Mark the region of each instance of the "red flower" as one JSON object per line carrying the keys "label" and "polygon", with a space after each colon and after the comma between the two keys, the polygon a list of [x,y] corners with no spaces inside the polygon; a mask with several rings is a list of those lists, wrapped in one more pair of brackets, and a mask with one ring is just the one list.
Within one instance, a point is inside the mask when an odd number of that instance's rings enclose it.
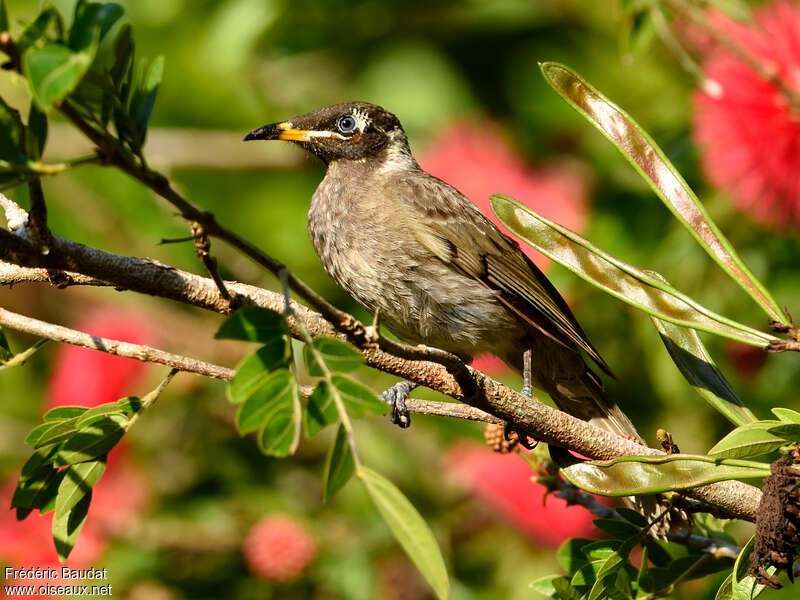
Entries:
{"label": "red flower", "polygon": [[282,515],[272,515],[264,518],[252,527],[243,546],[244,559],[253,574],[265,580],[280,582],[294,579],[312,562],[316,554],[316,543],[305,527],[293,519]]}
{"label": "red flower", "polygon": [[460,443],[449,450],[445,458],[446,469],[456,482],[487,504],[498,514],[522,530],[539,545],[556,548],[567,538],[593,536],[597,534],[592,522],[594,517],[582,506],[567,506],[566,501],[551,495],[545,497],[546,487],[530,480],[535,474],[526,462],[514,454],[502,454],[491,452],[487,447],[472,443]]}
{"label": "red flower", "polygon": [[[454,124],[440,132],[431,145],[421,156],[420,163],[425,170],[454,186],[471,200],[496,224],[507,234],[512,235],[499,222],[491,209],[488,195],[496,193],[506,194],[524,203],[544,216],[573,230],[580,230],[586,220],[587,212],[585,177],[578,167],[555,166],[535,171],[522,160],[497,126],[484,122],[478,127],[468,121]],[[474,367],[491,374],[499,374],[507,370],[503,362],[491,356],[477,358]],[[545,269],[550,261],[523,242],[522,249],[541,268]]]}
{"label": "red flower", "polygon": [[[694,135],[702,150],[703,166],[711,182],[731,196],[737,207],[759,221],[778,227],[800,228],[800,109],[792,108],[787,98],[728,49],[719,44],[710,47],[704,63],[704,74],[711,83],[695,93]],[[797,4],[779,0],[756,12],[756,25],[737,23],[719,14],[713,15],[712,22],[726,33],[749,54],[776,73],[786,85],[800,96],[800,8]]]}

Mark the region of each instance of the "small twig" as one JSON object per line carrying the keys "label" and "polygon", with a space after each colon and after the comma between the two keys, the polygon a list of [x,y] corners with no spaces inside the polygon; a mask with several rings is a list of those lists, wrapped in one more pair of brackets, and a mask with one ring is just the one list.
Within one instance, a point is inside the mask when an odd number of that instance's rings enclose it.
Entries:
{"label": "small twig", "polygon": [[710,538],[691,533],[689,529],[682,529],[675,532],[668,532],[667,537],[668,541],[678,543],[690,547],[698,549],[708,554],[714,558],[726,558],[735,560],[741,551],[741,547],[724,540]]}
{"label": "small twig", "polygon": [[203,263],[217,286],[223,298],[230,301],[231,296],[227,289],[223,280],[219,273],[217,260],[210,253],[210,242],[201,224],[194,221],[191,225],[192,235],[197,255]]}
{"label": "small twig", "polygon": [[481,410],[469,405],[459,403],[435,401],[430,401],[408,398],[406,401],[406,407],[408,411],[416,414],[440,416],[497,424],[504,424],[503,420]]}
{"label": "small twig", "polygon": [[14,355],[12,357],[5,361],[0,362],[0,370],[11,368],[24,365],[27,360],[43,345],[50,340],[46,338],[40,338],[31,346],[25,350]]}
{"label": "small twig", "polygon": [[33,178],[28,182],[28,186],[30,194],[30,207],[27,225],[28,231],[34,241],[40,246],[40,250],[42,254],[48,254],[50,251],[50,247],[52,235],[47,224],[47,209],[40,178]]}
{"label": "small twig", "polygon": [[175,238],[163,238],[159,241],[159,245],[188,242],[189,241],[193,241],[197,239],[197,235],[191,235]]}
{"label": "small twig", "polygon": [[230,369],[199,360],[166,352],[152,347],[98,337],[72,329],[38,320],[0,308],[0,325],[34,335],[60,342],[105,352],[111,354],[164,365],[180,370],[227,381],[232,378],[234,371]]}
{"label": "small twig", "polygon": [[163,380],[159,384],[155,389],[141,398],[141,408],[131,416],[123,426],[126,431],[130,429],[136,422],[144,411],[155,403],[176,374],[181,370],[174,367]]}
{"label": "small twig", "polygon": [[782,340],[771,340],[766,349],[767,352],[772,353],[778,353],[790,351],[800,352],[800,341],[794,340]]}

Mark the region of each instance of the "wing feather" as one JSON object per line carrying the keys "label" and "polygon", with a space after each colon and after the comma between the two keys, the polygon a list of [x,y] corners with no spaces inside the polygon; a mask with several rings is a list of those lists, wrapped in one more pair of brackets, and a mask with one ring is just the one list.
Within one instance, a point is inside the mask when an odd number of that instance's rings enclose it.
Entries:
{"label": "wing feather", "polygon": [[[569,348],[584,350],[603,371],[613,376],[608,366],[588,339],[563,298],[541,271],[521,250],[516,242],[504,234],[471,202],[453,187],[421,170],[410,176],[407,171],[403,177],[393,178],[386,184],[386,190],[399,206],[406,206],[414,214],[424,213],[426,220],[408,219],[415,237],[421,245],[440,259],[467,275],[498,291],[500,301],[523,320],[557,342]],[[435,205],[430,201],[436,199]]]}

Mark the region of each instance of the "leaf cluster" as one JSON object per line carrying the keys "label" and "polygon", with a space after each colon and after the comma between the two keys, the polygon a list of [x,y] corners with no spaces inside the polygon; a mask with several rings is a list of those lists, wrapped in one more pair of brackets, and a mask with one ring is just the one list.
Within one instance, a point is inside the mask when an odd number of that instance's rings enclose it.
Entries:
{"label": "leaf cluster", "polygon": [[90,408],[79,406],[59,406],[45,413],[43,423],[34,428],[25,439],[25,443],[34,447],[34,452],[24,465],[12,498],[11,507],[16,509],[17,520],[23,520],[35,509],[42,515],[55,510],[52,526],[52,532],[59,559],[65,561],[77,540],[88,513],[93,487],[100,479],[106,467],[107,455],[120,440],[146,403],[136,397],[127,397],[119,400]]}
{"label": "leaf cluster", "polygon": [[[732,568],[734,560],[727,558],[715,558],[697,549],[688,550],[682,546],[651,538],[647,534],[650,524],[637,512],[624,508],[618,508],[621,519],[596,519],[593,524],[609,537],[603,540],[575,538],[566,541],[556,553],[556,559],[567,575],[549,575],[535,581],[530,585],[539,595],[560,600],[590,600],[651,598],[668,597],[678,583]],[[631,559],[632,552],[639,545],[642,549],[637,567]],[[716,532],[720,537],[726,534]]]}

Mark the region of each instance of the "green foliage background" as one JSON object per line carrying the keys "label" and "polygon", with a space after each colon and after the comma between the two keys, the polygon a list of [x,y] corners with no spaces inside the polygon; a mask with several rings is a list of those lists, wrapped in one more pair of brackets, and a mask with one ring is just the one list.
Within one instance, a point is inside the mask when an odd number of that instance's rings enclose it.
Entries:
{"label": "green foliage background", "polygon": [[[359,98],[384,105],[400,116],[418,153],[442,126],[461,116],[498,121],[512,134],[520,153],[533,165],[567,154],[589,164],[595,183],[585,236],[624,261],[662,273],[676,286],[709,307],[740,322],[764,328],[763,314],[705,255],[612,147],[549,89],[536,64],[549,59],[570,65],[625,109],[659,142],[750,266],[781,302],[792,303],[800,286],[798,234],[769,231],[737,213],[703,179],[690,133],[692,78],[657,40],[627,39],[625,16],[615,0],[410,1],[304,0],[139,0],[125,4],[140,56],[164,55],[166,69],[150,127],[219,130],[236,140],[251,128],[336,102]],[[302,444],[296,457],[282,460],[261,456],[252,438],[238,438],[222,384],[182,374],[132,435],[135,458],[157,492],[140,520],[156,533],[146,545],[133,535],[116,538],[102,560],[120,594],[137,593],[145,581],[176,598],[379,598],[386,594],[381,576],[389,563],[406,560],[361,488],[350,484],[330,504],[321,504],[320,475],[333,432]],[[355,425],[365,460],[395,481],[431,524],[451,565],[455,599],[531,598],[530,581],[557,570],[551,550],[538,548],[509,525],[494,519],[469,536],[461,533],[486,511],[444,482],[437,459],[457,438],[480,438],[479,425],[416,416],[411,430],[401,431],[374,416]],[[704,453],[730,426],[695,395],[671,362],[649,319],[554,267],[547,274],[572,303],[577,316],[619,378],[608,388],[650,442],[657,426],[671,431],[683,452]],[[305,211],[324,168],[282,144],[263,155],[268,167],[216,170],[209,159],[202,166],[174,168],[169,174],[195,204],[214,212],[221,222],[277,257],[328,299],[361,317],[366,316],[324,273],[305,233]],[[201,272],[190,245],[156,246],[160,238],[185,236],[185,226],[164,203],[120,172],[90,165],[44,181],[52,229],[58,235],[123,254],[147,256],[190,270]],[[144,309],[162,333],[166,349],[233,366],[241,356],[241,345],[210,340],[222,318],[161,301],[105,290],[56,290],[30,286],[0,290],[1,306],[53,322],[69,324],[104,301]],[[277,511],[293,514],[307,523],[320,542],[320,556],[302,580],[274,588],[248,575],[238,548],[248,528],[260,515]],[[55,348],[48,345],[24,367],[0,372],[0,474],[11,479],[25,459],[24,434],[40,417]],[[731,342],[704,335],[712,355],[744,401],[763,419],[773,405],[795,407],[800,365],[795,354],[771,355],[755,377],[745,377],[730,360]],[[220,244],[213,244],[225,277],[277,289],[278,282]],[[36,14],[39,2],[8,1],[13,31]],[[714,581],[688,583],[675,598],[713,598]],[[361,368],[358,377],[376,391],[394,383],[392,378]],[[25,98],[21,84],[2,74],[0,96]],[[164,532],[197,537],[194,549],[172,543]],[[150,368],[150,381],[126,393],[145,394],[164,373]],[[32,340],[9,333],[16,349]],[[24,188],[11,195],[27,206]],[[56,1],[69,14],[73,2]],[[792,597],[792,590],[763,597]]]}

